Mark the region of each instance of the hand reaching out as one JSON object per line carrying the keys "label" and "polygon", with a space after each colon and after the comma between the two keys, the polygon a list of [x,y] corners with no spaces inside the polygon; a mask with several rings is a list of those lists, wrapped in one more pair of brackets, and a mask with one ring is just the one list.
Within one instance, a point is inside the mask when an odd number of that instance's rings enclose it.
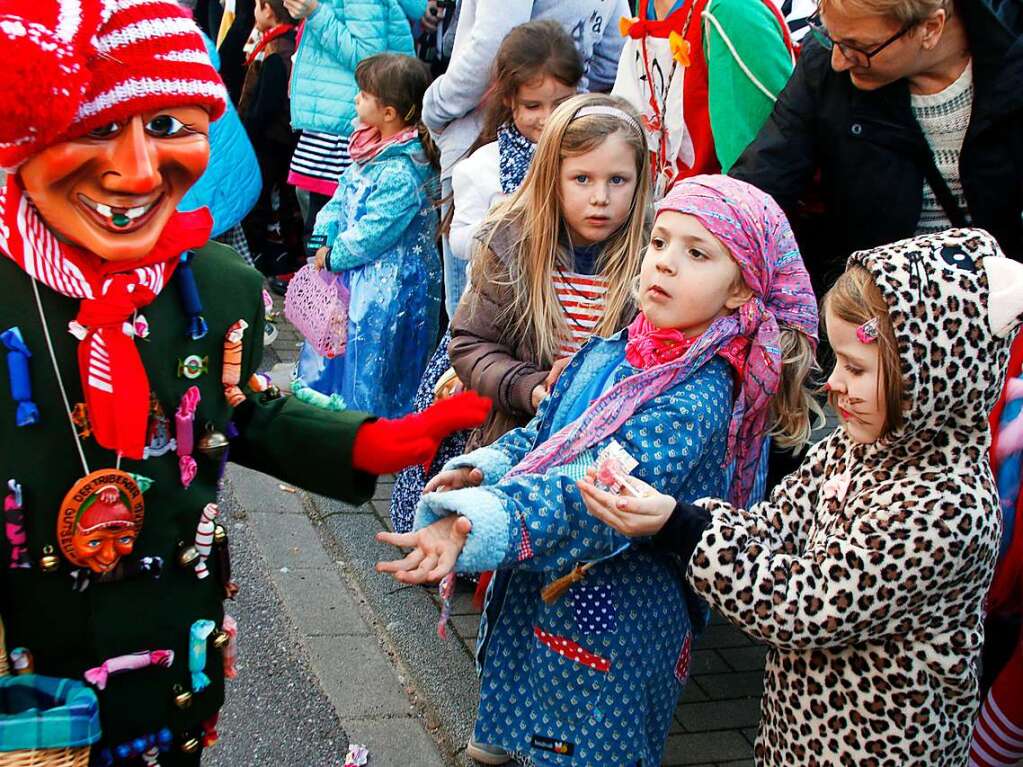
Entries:
{"label": "hand reaching out", "polygon": [[676,506],[675,499],[659,492],[649,485],[637,479],[630,477],[630,483],[643,493],[638,497],[612,494],[599,489],[595,486],[596,470],[591,468],[584,479],[577,483],[585,505],[590,514],[628,537],[640,537],[656,535],[667,522]]}
{"label": "hand reaching out", "polygon": [[534,413],[538,410],[540,404],[553,388],[564,369],[571,361],[573,357],[569,356],[558,359],[554,362],[543,383],[535,386],[531,393],[531,403]]}
{"label": "hand reaching out", "polygon": [[561,374],[574,357],[567,356],[558,359],[554,362],[545,380],[545,386],[548,392],[553,389],[557,381]]}
{"label": "hand reaching out", "polygon": [[460,489],[466,487],[474,487],[482,484],[484,477],[483,473],[478,468],[465,468],[453,469],[440,472],[425,485],[423,493],[435,492]]}
{"label": "hand reaching out", "polygon": [[378,572],[391,573],[397,581],[408,584],[419,584],[438,581],[453,570],[458,557],[464,547],[473,525],[468,518],[451,515],[413,533],[402,534],[381,532],[376,535],[377,541],[412,550],[403,559],[377,562],[376,568]]}

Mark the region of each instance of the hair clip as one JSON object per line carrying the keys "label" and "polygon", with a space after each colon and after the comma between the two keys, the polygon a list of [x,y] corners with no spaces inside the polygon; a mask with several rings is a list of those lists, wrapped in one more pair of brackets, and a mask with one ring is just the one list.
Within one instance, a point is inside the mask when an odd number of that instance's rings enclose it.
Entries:
{"label": "hair clip", "polygon": [[879,336],[879,328],[878,319],[874,317],[859,326],[856,330],[857,337],[860,343],[865,344],[871,344],[876,342]]}

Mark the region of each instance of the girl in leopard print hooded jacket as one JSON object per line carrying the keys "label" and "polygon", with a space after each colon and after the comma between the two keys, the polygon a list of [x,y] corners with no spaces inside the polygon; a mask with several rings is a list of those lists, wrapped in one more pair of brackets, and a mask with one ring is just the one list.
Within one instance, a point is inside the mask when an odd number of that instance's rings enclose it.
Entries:
{"label": "girl in leopard print hooded jacket", "polygon": [[[865,267],[889,309],[874,327],[874,343],[889,334],[894,368],[901,367],[901,419],[889,417],[881,437],[871,444],[855,441],[846,427],[812,447],[800,469],[781,482],[767,501],[745,510],[715,499],[677,505],[654,543],[691,558],[687,577],[700,595],[752,637],[769,644],[756,763],[773,767],[820,765],[954,767],[965,766],[978,699],[977,663],[983,639],[982,611],[998,548],[1000,523],[996,490],[988,461],[988,416],[1001,390],[1011,337],[1023,308],[1023,265],[1002,257],[994,238],[980,230],[963,229],[907,240],[853,255],[848,265]],[[614,524],[608,513],[590,512]],[[871,343],[870,328],[859,341]]]}

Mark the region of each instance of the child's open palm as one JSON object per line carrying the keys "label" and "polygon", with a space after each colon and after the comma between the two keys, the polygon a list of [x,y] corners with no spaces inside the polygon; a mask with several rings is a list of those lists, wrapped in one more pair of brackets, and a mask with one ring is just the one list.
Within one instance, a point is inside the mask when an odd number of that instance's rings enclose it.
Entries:
{"label": "child's open palm", "polygon": [[451,515],[415,532],[404,534],[382,532],[375,535],[378,541],[411,550],[403,559],[377,562],[376,568],[378,572],[391,573],[400,583],[419,584],[438,581],[453,570],[458,557],[464,547],[473,525],[468,518],[456,515]]}

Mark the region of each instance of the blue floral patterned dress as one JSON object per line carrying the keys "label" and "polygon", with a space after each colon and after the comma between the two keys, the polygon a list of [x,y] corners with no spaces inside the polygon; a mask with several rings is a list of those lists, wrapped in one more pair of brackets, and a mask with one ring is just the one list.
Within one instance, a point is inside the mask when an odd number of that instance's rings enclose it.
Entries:
{"label": "blue floral patterned dress", "polygon": [[382,417],[394,418],[410,412],[417,387],[435,343],[439,328],[441,268],[435,241],[437,217],[433,202],[437,175],[427,161],[418,137],[407,141],[393,143],[366,164],[353,163],[342,176],[335,194],[318,214],[311,242],[330,246],[329,270],[341,273],[350,294],[347,349],[342,356],[326,360],[306,344],[301,352],[297,374],[303,383],[324,395],[339,394],[347,408],[367,411]]}
{"label": "blue floral patterned dress", "polygon": [[[497,615],[494,624],[481,627],[478,660],[482,665],[481,696],[474,738],[516,753],[521,761],[541,765],[658,765],[678,696],[687,677],[693,629],[703,619],[703,606],[685,589],[678,561],[627,539],[588,514],[575,484],[609,438],[572,463],[537,474],[503,477],[533,447],[579,415],[595,396],[637,371],[624,360],[625,332],[608,339],[592,339],[573,359],[528,426],[510,432],[492,445],[449,462],[445,469],[473,465],[485,473],[483,486],[424,496],[416,516],[417,529],[453,512],[469,517],[474,526],[455,569],[460,572],[501,569],[488,594],[488,615]],[[733,383],[731,368],[723,359],[713,358],[682,382],[642,405],[612,437],[640,462],[634,475],[684,502],[724,493],[725,485],[724,457]],[[584,561],[597,563],[559,600],[549,605],[541,600],[540,590]]]}

